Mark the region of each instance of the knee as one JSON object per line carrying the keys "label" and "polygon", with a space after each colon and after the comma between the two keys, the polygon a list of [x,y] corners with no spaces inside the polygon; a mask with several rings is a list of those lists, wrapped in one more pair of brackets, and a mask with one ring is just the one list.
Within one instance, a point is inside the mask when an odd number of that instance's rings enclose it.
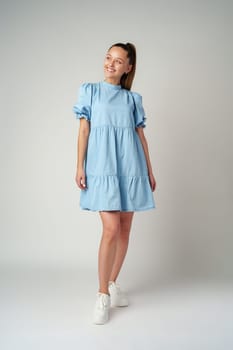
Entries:
{"label": "knee", "polygon": [[103,229],[103,235],[105,239],[109,242],[115,241],[119,237],[120,231],[120,226],[118,225],[112,225],[108,224],[110,225],[105,225]]}
{"label": "knee", "polygon": [[129,241],[130,229],[129,229],[125,227],[121,227],[120,232],[120,239],[123,241],[127,242]]}
{"label": "knee", "polygon": [[129,239],[130,231],[131,226],[130,223],[126,222],[121,222],[120,229],[120,234],[122,239],[127,240]]}

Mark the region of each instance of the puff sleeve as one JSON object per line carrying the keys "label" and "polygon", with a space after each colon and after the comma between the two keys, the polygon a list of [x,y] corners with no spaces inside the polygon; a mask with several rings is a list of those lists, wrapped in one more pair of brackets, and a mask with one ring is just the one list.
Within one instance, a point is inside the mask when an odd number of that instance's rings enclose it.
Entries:
{"label": "puff sleeve", "polygon": [[92,120],[91,119],[91,113],[92,85],[89,83],[84,83],[79,87],[78,99],[77,103],[73,106],[73,112],[74,112],[77,119],[85,118],[88,121]]}
{"label": "puff sleeve", "polygon": [[142,97],[140,94],[133,92],[134,106],[134,113],[135,127],[143,127],[143,129],[146,125],[145,120],[146,122],[145,112],[142,103]]}

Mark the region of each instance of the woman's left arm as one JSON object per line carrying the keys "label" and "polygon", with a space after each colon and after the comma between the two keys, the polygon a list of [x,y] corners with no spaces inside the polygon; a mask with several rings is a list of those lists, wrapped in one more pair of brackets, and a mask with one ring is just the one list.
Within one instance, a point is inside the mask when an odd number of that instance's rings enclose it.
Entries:
{"label": "woman's left arm", "polygon": [[152,191],[155,191],[156,185],[156,181],[154,176],[150,159],[149,152],[148,144],[146,138],[144,134],[144,131],[142,127],[138,127],[137,126],[136,131],[140,139],[145,155],[148,171],[148,173],[150,184]]}

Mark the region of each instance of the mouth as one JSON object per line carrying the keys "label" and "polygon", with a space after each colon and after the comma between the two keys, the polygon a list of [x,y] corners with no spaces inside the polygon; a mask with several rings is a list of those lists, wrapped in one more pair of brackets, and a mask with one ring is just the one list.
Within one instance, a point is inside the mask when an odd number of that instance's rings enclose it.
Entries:
{"label": "mouth", "polygon": [[111,73],[115,72],[115,69],[107,67],[105,68],[106,70],[107,71]]}

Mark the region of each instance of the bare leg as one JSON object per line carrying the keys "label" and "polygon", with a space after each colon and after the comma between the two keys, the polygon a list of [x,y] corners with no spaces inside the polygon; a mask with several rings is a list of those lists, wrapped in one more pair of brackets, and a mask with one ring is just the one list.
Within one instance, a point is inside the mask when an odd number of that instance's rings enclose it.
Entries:
{"label": "bare leg", "polygon": [[108,283],[110,279],[110,275],[112,270],[115,257],[118,237],[120,233],[120,212],[100,212],[101,220],[102,218],[103,230],[102,238],[101,240],[99,250],[98,264],[99,274],[99,292],[109,294],[108,287]]}
{"label": "bare leg", "polygon": [[115,257],[109,281],[116,281],[120,271],[127,252],[128,245],[131,226],[134,212],[121,212],[120,215],[120,233],[118,236]]}

